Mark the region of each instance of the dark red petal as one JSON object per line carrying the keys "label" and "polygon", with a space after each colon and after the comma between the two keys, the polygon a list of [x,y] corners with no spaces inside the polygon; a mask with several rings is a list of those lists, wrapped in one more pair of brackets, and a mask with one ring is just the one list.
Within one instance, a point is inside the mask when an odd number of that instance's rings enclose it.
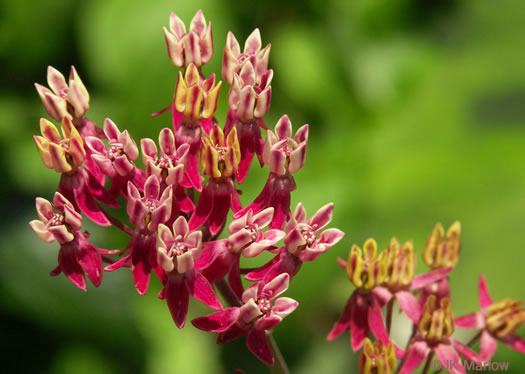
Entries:
{"label": "dark red petal", "polygon": [[268,339],[265,332],[257,330],[253,330],[248,334],[247,341],[247,346],[250,351],[260,360],[264,363],[268,365],[273,365],[274,360],[271,351]]}
{"label": "dark red petal", "polygon": [[178,274],[170,275],[165,288],[165,297],[173,319],[177,327],[180,328],[184,327],[186,317],[188,309],[189,297],[189,292],[182,277]]}
{"label": "dark red petal", "polygon": [[212,332],[219,333],[223,332],[230,328],[233,324],[237,322],[239,316],[240,310],[238,307],[232,307],[214,313],[207,316],[197,318],[191,321],[194,326],[199,329]]}
{"label": "dark red petal", "polygon": [[225,344],[234,340],[240,337],[248,334],[249,330],[244,329],[242,328],[237,324],[233,324],[231,327],[224,332],[219,334],[217,338],[217,344]]}
{"label": "dark red petal", "polygon": [[257,281],[263,279],[266,274],[279,260],[280,255],[277,255],[268,262],[262,266],[253,271],[250,272],[245,275],[245,279],[249,280],[250,281]]}
{"label": "dark red petal", "polygon": [[525,340],[518,336],[514,334],[513,334],[502,340],[502,342],[512,349],[521,353],[525,354]]}
{"label": "dark red petal", "polygon": [[239,265],[240,255],[235,256],[235,257],[228,275],[228,283],[232,290],[237,296],[241,300],[244,289],[241,278]]}
{"label": "dark red petal", "polygon": [[215,193],[215,184],[212,182],[208,182],[205,186],[200,196],[196,207],[188,223],[191,232],[204,224],[208,219],[212,213],[214,207]]}
{"label": "dark red petal", "polygon": [[[213,209],[210,214],[208,219],[210,234],[215,237],[222,229],[225,223],[232,201],[232,195],[235,191],[233,184],[228,182],[222,183],[208,182],[208,184],[216,184],[213,197]],[[199,204],[201,200],[199,197]]]}
{"label": "dark red petal", "polygon": [[338,321],[334,325],[332,329],[329,333],[326,339],[329,341],[336,339],[340,334],[349,329],[350,324],[350,320],[352,312],[352,309],[355,297],[353,293],[347,302],[341,315]]}
{"label": "dark red petal", "polygon": [[363,345],[364,338],[368,336],[369,331],[368,318],[368,303],[366,299],[362,296],[354,292],[355,296],[355,302],[354,306],[351,310],[350,321],[350,331],[351,345],[354,352],[358,351]]}
{"label": "dark red petal", "polygon": [[185,273],[185,282],[189,292],[193,297],[208,306],[213,309],[218,310],[222,309],[223,307],[212,286],[204,276],[199,272],[194,270],[194,269]]}
{"label": "dark red petal", "polygon": [[102,259],[100,254],[94,246],[90,243],[84,240],[79,240],[79,246],[75,252],[76,259],[82,268],[86,273],[93,284],[97,287],[99,286],[102,280]]}
{"label": "dark red petal", "polygon": [[85,180],[85,193],[89,194],[102,203],[113,208],[119,208],[120,206],[113,196],[110,195],[105,189],[89,171],[84,168],[79,168],[78,172],[85,175],[83,177]]}
{"label": "dark red petal", "polygon": [[75,251],[74,247],[65,245],[59,250],[58,260],[61,270],[72,283],[81,290],[86,291],[86,283],[83,270],[81,266],[77,262],[75,256]]}
{"label": "dark red petal", "polygon": [[143,297],[148,290],[151,271],[151,266],[144,261],[139,261],[132,264],[132,273],[134,281],[135,287],[138,292]]}

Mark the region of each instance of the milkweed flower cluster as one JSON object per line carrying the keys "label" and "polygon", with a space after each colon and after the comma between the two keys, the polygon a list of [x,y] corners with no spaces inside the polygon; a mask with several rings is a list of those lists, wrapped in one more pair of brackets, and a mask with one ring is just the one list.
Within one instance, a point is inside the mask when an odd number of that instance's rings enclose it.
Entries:
{"label": "milkweed flower cluster", "polygon": [[[104,273],[126,268],[130,269],[136,290],[142,296],[148,291],[151,276],[158,277],[163,286],[158,298],[164,299],[177,328],[185,326],[190,296],[208,306],[213,313],[192,320],[194,327],[217,334],[217,343],[222,344],[247,335],[247,346],[260,360],[269,365],[275,362],[270,344],[271,331],[299,306],[297,301],[283,295],[303,263],[313,261],[341,240],[344,234],[340,229],[326,228],[332,218],[334,205],[330,202],[309,218],[300,202],[292,215],[290,208],[291,193],[296,187],[293,175],[305,165],[309,125],[301,126],[294,134],[290,119],[284,114],[273,129],[268,129],[263,119],[270,108],[273,71],[268,68],[270,44],[263,48],[258,28],[247,39],[242,53],[236,37],[230,32],[224,49],[222,74],[229,86],[227,119],[222,127],[215,116],[222,84],[214,74],[205,77],[201,67],[210,61],[214,51],[211,22],[207,24],[202,11],[197,11],[187,30],[183,21],[172,12],[164,32],[169,58],[180,69],[172,101],[162,113],[171,112],[172,128],[161,128],[157,137],[135,140],[127,130],[123,130],[107,117],[101,128],[89,119],[90,95],[73,66],[68,83],[59,71],[49,66],[47,79],[49,88],[36,83],[36,88],[49,117],[61,125],[62,135],[54,122],[43,118],[40,122],[41,135],[33,137],[44,166],[60,174],[60,180],[53,202],[37,197],[36,206],[39,219],[30,222],[31,229],[46,243],[59,242],[58,267],[52,271],[52,275],[63,273],[78,288],[87,291],[85,276],[98,288]],[[114,226],[129,235],[129,240],[123,249],[108,250],[95,247],[81,226],[84,217],[101,226]],[[240,203],[239,187],[247,177],[254,155],[270,175],[256,201]],[[274,259],[260,268],[240,269],[240,257],[255,258],[264,252],[273,253]],[[105,207],[124,210],[130,222],[122,222],[109,213]],[[234,219],[224,230],[230,212]]]}
{"label": "milkweed flower cluster", "polygon": [[[375,239],[368,239],[361,248],[355,244],[351,249],[347,260],[337,259],[340,265],[355,288],[344,308],[341,316],[327,336],[327,340],[331,341],[346,331],[350,331],[350,347],[355,352],[360,352],[359,369],[360,374],[382,373],[389,374],[397,373],[410,374],[426,361],[423,372],[436,366],[431,364],[434,357],[441,363],[441,367],[452,373],[465,373],[464,360],[481,365],[492,358],[499,342],[525,355],[525,340],[514,333],[525,322],[525,311],[522,302],[508,299],[493,303],[483,275],[479,279],[479,296],[481,311],[455,318],[452,312],[452,300],[448,276],[458,264],[461,244],[460,236],[461,230],[459,222],[454,222],[446,233],[441,224],[437,224],[430,234],[423,250],[423,261],[431,270],[416,276],[416,254],[412,240],[401,245],[394,237],[386,249],[379,253]],[[392,325],[393,310],[395,302],[412,323],[412,334],[404,349],[390,337],[390,329]],[[452,336],[456,326],[481,330],[469,343],[463,344]],[[480,353],[470,347],[480,339]],[[374,342],[369,338],[370,334],[376,338]]]}
{"label": "milkweed flower cluster", "polygon": [[[188,28],[173,12],[169,17],[169,26],[163,28],[169,60],[179,69],[172,102],[155,116],[171,113],[172,126],[137,142],[127,130],[122,130],[108,117],[101,128],[88,118],[91,97],[75,68],[71,68],[68,82],[58,70],[48,67],[46,87],[36,83],[36,88],[50,119],[40,119],[40,135],[33,136],[38,153],[45,166],[60,174],[60,180],[52,201],[36,197],[37,218],[29,223],[36,235],[46,243],[59,243],[58,266],[50,272],[53,277],[62,273],[79,289],[87,291],[86,276],[98,288],[104,273],[129,268],[137,292],[141,295],[148,293],[151,277],[157,277],[163,285],[158,295],[164,301],[177,328],[185,327],[190,296],[209,307],[210,313],[190,321],[196,328],[216,334],[218,345],[246,336],[247,348],[266,365],[275,365],[275,372],[288,372],[271,334],[272,330],[299,306],[299,302],[285,295],[290,284],[305,263],[312,262],[336,245],[344,236],[343,230],[329,227],[334,211],[334,203],[327,203],[310,216],[302,202],[291,209],[291,193],[297,188],[294,177],[305,165],[309,131],[308,124],[295,128],[287,115],[282,115],[275,125],[268,127],[264,119],[270,109],[274,71],[268,68],[271,45],[263,46],[259,29],[254,30],[247,38],[243,50],[233,33],[228,33],[222,60],[222,77],[229,86],[227,115],[222,127],[215,115],[223,83],[213,74],[205,76],[201,67],[210,62],[214,52],[211,22],[206,22],[202,11],[197,11]],[[355,288],[327,339],[332,340],[349,330],[351,350],[360,352],[358,364],[360,373],[410,373],[426,360],[425,373],[434,354],[452,373],[464,373],[462,358],[479,362],[490,360],[500,342],[525,354],[525,341],[514,332],[525,323],[525,311],[521,302],[508,299],[493,303],[483,275],[479,281],[481,311],[455,318],[452,313],[449,274],[459,262],[460,224],[455,222],[447,232],[438,224],[432,231],[423,251],[423,259],[430,271],[416,275],[416,252],[411,241],[401,244],[395,238],[380,254],[375,239],[368,239],[362,247],[353,245],[346,261],[339,259],[339,263]],[[84,217],[101,226],[115,226],[130,237],[123,249],[103,249],[92,245],[88,232],[82,230]],[[240,202],[240,187],[254,163],[255,155],[260,166],[268,171],[268,177],[254,201]],[[412,335],[405,348],[389,336],[395,302],[412,322]],[[478,329],[481,346],[479,353],[452,337],[455,326]],[[252,259],[266,252],[274,257],[265,264],[254,268],[241,268],[241,258]],[[122,222],[107,212],[107,207],[124,210],[128,222]]]}

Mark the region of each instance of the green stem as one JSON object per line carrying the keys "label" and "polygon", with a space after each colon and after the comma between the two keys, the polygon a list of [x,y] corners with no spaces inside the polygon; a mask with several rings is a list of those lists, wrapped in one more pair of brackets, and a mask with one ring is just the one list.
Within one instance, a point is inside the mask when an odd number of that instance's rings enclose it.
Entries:
{"label": "green stem", "polygon": [[99,205],[99,207],[101,211],[108,220],[116,227],[122,231],[130,236],[134,235],[133,234],[133,230],[129,227],[123,223],[119,221],[116,217],[113,216],[105,210]]}
{"label": "green stem", "polygon": [[423,370],[422,374],[427,374],[428,371],[430,367],[434,356],[434,352],[432,350],[429,354]]}

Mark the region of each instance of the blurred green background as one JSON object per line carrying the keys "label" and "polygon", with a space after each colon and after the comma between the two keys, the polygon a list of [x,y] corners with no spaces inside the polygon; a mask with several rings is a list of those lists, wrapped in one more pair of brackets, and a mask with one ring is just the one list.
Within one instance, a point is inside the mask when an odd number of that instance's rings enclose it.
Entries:
{"label": "blurred green background", "polygon": [[[337,256],[346,257],[350,246],[373,236],[384,249],[393,235],[401,241],[412,239],[420,251],[428,234],[438,220],[448,227],[455,219],[462,222],[463,249],[459,265],[451,276],[454,314],[459,315],[477,310],[477,276],[484,272],[494,298],[524,298],[525,224],[525,7],[521,0],[436,1],[416,0],[232,1],[146,1],[114,0],[68,1],[61,0],[19,1],[0,1],[0,153],[2,214],[0,257],[0,312],[2,367],[5,373],[83,374],[88,373],[232,373],[238,366],[250,374],[268,372],[246,349],[243,340],[217,348],[213,336],[188,326],[180,331],[174,326],[165,303],[155,298],[161,284],[154,281],[147,296],[139,297],[126,270],[105,274],[102,286],[83,294],[63,276],[52,278],[47,273],[56,266],[57,246],[40,243],[26,223],[35,217],[34,196],[51,199],[60,176],[41,165],[31,136],[38,133],[38,119],[46,115],[32,83],[45,83],[48,64],[65,73],[74,64],[91,94],[90,118],[100,124],[106,116],[135,137],[157,138],[159,129],[171,126],[168,115],[152,119],[150,114],[164,108],[171,99],[177,71],[167,57],[162,28],[172,10],[188,24],[199,7],[213,24],[215,56],[204,72],[219,72],[227,30],[232,30],[242,44],[254,27],[260,27],[264,44],[272,43],[270,65],[274,70],[272,107],[265,121],[272,127],[283,113],[289,114],[295,129],[307,122],[311,128],[306,167],[296,175],[298,189],[292,194],[293,205],[302,200],[310,214],[329,201],[336,203],[333,225],[347,232],[344,240],[316,262],[305,265],[286,294],[300,301],[300,308],[276,329],[275,335],[293,373],[349,373],[357,371],[356,356],[350,350],[347,333],[331,344],[324,340],[353,289],[336,263]],[[95,244],[104,248],[124,248],[127,238],[111,229],[100,230],[84,220]],[[268,173],[254,164],[243,190],[242,202],[247,205],[259,192]],[[525,359],[501,344],[493,360],[510,361],[509,373],[524,373]],[[403,344],[410,326],[397,314],[394,335]],[[226,114],[227,86],[223,88],[217,118],[223,123]],[[188,319],[210,312],[205,307],[193,302]],[[465,342],[474,332],[458,329],[457,336]],[[426,271],[420,260],[417,272]]]}

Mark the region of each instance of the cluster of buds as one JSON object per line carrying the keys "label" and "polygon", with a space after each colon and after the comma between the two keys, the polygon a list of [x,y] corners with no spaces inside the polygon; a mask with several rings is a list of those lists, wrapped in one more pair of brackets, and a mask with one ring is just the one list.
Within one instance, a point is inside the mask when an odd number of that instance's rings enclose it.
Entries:
{"label": "cluster of buds", "polygon": [[[130,268],[136,290],[142,296],[148,291],[151,276],[157,276],[163,286],[158,296],[165,301],[175,324],[179,329],[185,325],[190,296],[212,309],[213,313],[192,320],[194,327],[217,334],[217,343],[222,344],[247,335],[247,347],[264,363],[272,365],[275,359],[271,345],[271,331],[299,306],[296,300],[282,296],[304,262],[312,262],[342,239],[344,233],[340,230],[326,227],[332,219],[334,204],[328,203],[309,218],[301,202],[292,214],[290,210],[291,193],[296,187],[293,177],[305,164],[309,125],[302,126],[293,137],[290,119],[284,114],[272,132],[262,120],[270,108],[272,71],[268,69],[270,46],[262,47],[259,29],[248,36],[243,53],[232,33],[228,33],[222,68],[223,77],[231,85],[228,97],[229,110],[223,127],[215,117],[222,82],[217,82],[214,74],[204,77],[201,67],[210,61],[214,50],[211,23],[207,24],[202,12],[198,10],[187,31],[184,24],[173,12],[164,31],[170,60],[180,69],[172,101],[165,111],[171,111],[172,127],[160,129],[158,143],[146,137],[137,143],[126,129],[122,131],[107,117],[102,128],[88,119],[89,95],[75,69],[71,69],[69,84],[55,68],[48,68],[48,88],[37,84],[37,90],[49,115],[62,125],[62,137],[52,122],[42,118],[40,126],[42,135],[33,137],[44,165],[60,174],[60,180],[53,204],[42,198],[36,200],[38,217],[29,224],[39,238],[48,243],[59,242],[58,267],[52,271],[52,276],[63,272],[75,286],[86,291],[85,273],[97,288],[101,283],[103,273],[123,268]],[[114,226],[129,235],[129,242],[120,250],[103,250],[90,244],[87,232],[81,232],[83,216],[102,226]],[[268,167],[269,177],[259,196],[252,202],[241,203],[239,186],[246,177],[255,154],[261,167]],[[255,258],[264,252],[274,254],[274,259],[259,268],[240,269],[240,257]],[[129,222],[123,222],[110,214],[105,207],[120,208],[122,203]],[[230,212],[234,218],[220,238]],[[141,154],[144,167],[136,163]]]}
{"label": "cluster of buds", "polygon": [[[498,341],[521,353],[525,353],[525,340],[515,334],[516,329],[525,323],[525,311],[521,302],[507,299],[495,303],[489,295],[484,276],[480,277],[479,291],[481,311],[457,318],[453,317],[448,274],[458,265],[460,245],[460,223],[455,221],[445,235],[441,224],[437,224],[430,234],[423,251],[423,260],[430,269],[427,273],[416,275],[416,255],[413,242],[409,241],[401,245],[394,237],[386,249],[378,254],[376,240],[368,239],[361,250],[356,244],[351,249],[347,261],[337,259],[355,289],[348,301],[340,318],[326,338],[332,341],[346,330],[350,331],[352,351],[360,351],[359,370],[361,374],[381,373],[390,374],[410,374],[426,361],[424,373],[431,367],[434,356],[440,361],[442,367],[453,373],[466,373],[461,359],[481,365],[492,358],[496,350]],[[405,348],[401,348],[390,336],[394,304],[396,300],[400,310],[412,321],[412,335]],[[482,329],[469,344],[464,344],[452,337],[455,326]],[[474,351],[469,347],[480,338],[481,344],[480,352]],[[375,338],[375,343],[368,338],[371,332]],[[383,317],[383,307],[386,311]]]}

